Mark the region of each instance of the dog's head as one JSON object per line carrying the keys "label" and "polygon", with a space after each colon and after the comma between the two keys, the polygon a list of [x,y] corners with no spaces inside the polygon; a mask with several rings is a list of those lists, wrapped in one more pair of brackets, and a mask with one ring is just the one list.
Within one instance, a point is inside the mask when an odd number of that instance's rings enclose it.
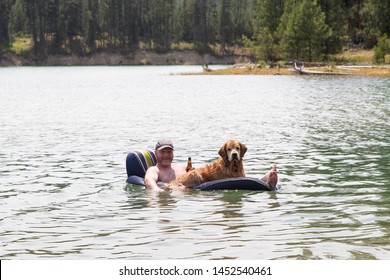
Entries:
{"label": "dog's head", "polygon": [[242,160],[243,157],[247,150],[247,147],[243,144],[235,140],[230,140],[226,142],[225,142],[219,151],[219,155],[224,159],[225,163],[229,163],[229,162]]}

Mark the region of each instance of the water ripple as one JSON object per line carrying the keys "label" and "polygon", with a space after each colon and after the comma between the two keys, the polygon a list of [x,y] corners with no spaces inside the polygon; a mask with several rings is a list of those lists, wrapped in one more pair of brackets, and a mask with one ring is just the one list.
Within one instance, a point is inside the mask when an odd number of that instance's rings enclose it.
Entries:
{"label": "water ripple", "polygon": [[[167,75],[184,69],[195,71],[194,67],[58,67],[1,69],[0,82],[3,86],[0,95],[0,213],[0,258],[5,259],[116,259],[120,258],[133,259],[390,259],[390,165],[390,100],[388,79],[352,77],[329,78],[324,77],[200,76]],[[278,192],[224,191],[212,192],[174,192],[159,194],[134,186],[126,185],[124,163],[127,152],[134,149],[153,148],[157,138],[172,138],[175,144],[175,162],[183,162],[191,155],[195,166],[201,166],[217,158],[221,144],[231,138],[240,140],[248,146],[245,162],[246,175],[259,177],[277,162],[282,190]]]}

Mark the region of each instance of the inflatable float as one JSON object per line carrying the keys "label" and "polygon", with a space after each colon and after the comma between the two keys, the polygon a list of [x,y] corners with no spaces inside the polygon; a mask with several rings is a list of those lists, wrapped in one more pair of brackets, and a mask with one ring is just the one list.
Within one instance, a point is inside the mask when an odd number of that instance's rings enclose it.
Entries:
{"label": "inflatable float", "polygon": [[[248,190],[271,191],[277,190],[260,179],[248,177],[237,177],[235,178],[229,178],[211,181],[190,188],[192,189],[205,191],[220,190]],[[148,150],[136,150],[128,154],[126,158],[126,167],[128,179],[125,181],[129,184],[145,186],[144,179],[146,171],[149,167],[157,164],[157,159],[154,151]],[[159,181],[158,186],[163,186],[167,184]]]}

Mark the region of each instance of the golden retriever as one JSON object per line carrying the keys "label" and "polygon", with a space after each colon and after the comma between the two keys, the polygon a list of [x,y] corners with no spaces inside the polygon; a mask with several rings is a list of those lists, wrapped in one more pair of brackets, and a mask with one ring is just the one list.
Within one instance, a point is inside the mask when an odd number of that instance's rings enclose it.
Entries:
{"label": "golden retriever", "polygon": [[243,164],[243,158],[248,148],[243,144],[235,140],[229,140],[223,144],[219,151],[220,158],[205,166],[190,171],[169,183],[168,187],[182,186],[189,187],[195,186],[206,182],[225,178],[240,177],[245,176]]}

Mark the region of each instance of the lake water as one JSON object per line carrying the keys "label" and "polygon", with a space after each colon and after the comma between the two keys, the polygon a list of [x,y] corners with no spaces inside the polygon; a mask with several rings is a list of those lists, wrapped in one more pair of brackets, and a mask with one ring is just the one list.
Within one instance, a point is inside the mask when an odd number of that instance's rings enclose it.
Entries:
{"label": "lake water", "polygon": [[[248,259],[390,259],[390,79],[370,77],[232,76],[177,75],[180,73],[201,72],[201,66],[140,67],[42,67],[0,68],[0,259],[7,259]],[[201,166],[217,158],[217,151],[226,140],[236,139],[246,144],[245,167],[247,175],[260,177],[276,162],[278,167],[281,190],[277,192],[238,191],[188,192],[175,191],[161,194],[126,184],[125,157],[130,150],[142,148],[153,149],[158,138],[171,138],[175,146],[175,163],[182,163],[191,155],[194,166]]]}

